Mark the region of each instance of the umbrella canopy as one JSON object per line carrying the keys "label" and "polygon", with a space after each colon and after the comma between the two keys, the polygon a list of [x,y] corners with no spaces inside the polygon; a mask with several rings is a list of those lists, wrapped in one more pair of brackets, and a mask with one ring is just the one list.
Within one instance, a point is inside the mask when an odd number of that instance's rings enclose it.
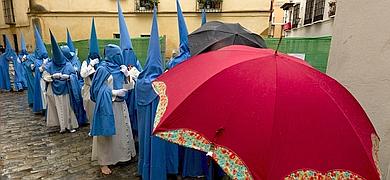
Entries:
{"label": "umbrella canopy", "polygon": [[229,23],[224,23],[217,21],[211,21],[203,25],[198,29],[189,35],[189,45],[190,51],[192,56],[211,51],[219,49],[231,45],[244,45],[259,48],[265,48],[266,45],[263,39],[258,35],[249,31],[237,23],[233,24]]}
{"label": "umbrella canopy", "polygon": [[[378,138],[372,124],[362,108],[350,93],[341,85],[333,79],[309,66],[296,58],[281,54],[276,54],[273,50],[252,48],[245,46],[230,46],[220,50],[196,56],[181,64],[159,77],[153,84],[154,89],[159,95],[160,99],[154,125],[154,134],[159,137],[178,144],[207,152],[222,168],[233,179],[308,179],[313,178],[334,179],[363,178],[372,180],[379,179],[377,162]],[[199,71],[194,71],[192,67],[196,67]]]}

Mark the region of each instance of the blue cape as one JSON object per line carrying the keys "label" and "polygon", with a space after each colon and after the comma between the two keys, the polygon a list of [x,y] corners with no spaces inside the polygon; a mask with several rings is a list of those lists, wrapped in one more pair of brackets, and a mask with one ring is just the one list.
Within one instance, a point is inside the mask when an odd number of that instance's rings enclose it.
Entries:
{"label": "blue cape", "polygon": [[105,67],[99,67],[96,72],[93,78],[92,84],[90,90],[90,96],[92,101],[96,103],[95,107],[94,112],[91,129],[91,136],[112,136],[116,134],[114,115],[112,107],[112,90],[106,83],[107,79],[109,78],[110,74]]}
{"label": "blue cape", "polygon": [[34,95],[34,79],[33,72],[35,72],[31,69],[31,65],[34,64],[33,57],[33,55],[27,55],[26,61],[23,62],[23,65],[27,82],[28,96],[28,104],[31,105],[33,104],[34,100],[33,101]]}
{"label": "blue cape", "polygon": [[87,118],[85,110],[84,111],[83,101],[81,93],[81,86],[79,82],[78,76],[76,74],[72,74],[69,81],[67,81],[68,83],[70,99],[71,106],[77,118],[79,126],[85,125],[87,122]]}

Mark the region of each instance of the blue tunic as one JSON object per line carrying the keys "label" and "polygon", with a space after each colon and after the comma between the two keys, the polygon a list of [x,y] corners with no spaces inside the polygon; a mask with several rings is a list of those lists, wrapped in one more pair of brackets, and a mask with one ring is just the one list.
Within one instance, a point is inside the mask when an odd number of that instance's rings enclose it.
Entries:
{"label": "blue tunic", "polygon": [[35,72],[31,69],[31,65],[34,64],[32,55],[27,55],[26,61],[23,62],[23,65],[25,73],[27,85],[28,93],[28,103],[31,107],[33,105],[34,91],[34,77],[33,72]]}
{"label": "blue tunic", "polygon": [[6,53],[0,55],[0,90],[3,90],[10,91],[11,89],[10,77],[9,72],[9,60]]}
{"label": "blue tunic", "polygon": [[15,54],[13,56],[14,71],[15,71],[14,86],[16,91],[20,91],[25,89],[26,87],[27,89],[27,81],[25,77],[25,72],[20,58]]}
{"label": "blue tunic", "polygon": [[39,69],[39,68],[42,64],[42,60],[40,59],[35,59],[34,64],[35,68],[34,69],[35,74],[34,79],[34,95],[33,112],[37,113],[42,112],[43,109],[42,94],[41,95],[42,88],[47,88],[45,87],[41,87],[40,81],[41,79],[42,74]]}

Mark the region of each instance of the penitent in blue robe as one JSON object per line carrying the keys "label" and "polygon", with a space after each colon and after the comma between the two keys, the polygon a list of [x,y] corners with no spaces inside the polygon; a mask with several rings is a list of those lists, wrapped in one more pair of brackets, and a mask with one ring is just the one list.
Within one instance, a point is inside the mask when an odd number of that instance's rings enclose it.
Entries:
{"label": "penitent in blue robe", "polygon": [[37,113],[42,112],[43,108],[42,96],[41,93],[42,89],[40,88],[47,88],[45,87],[41,87],[40,81],[41,79],[42,74],[39,69],[39,68],[42,64],[42,60],[40,59],[35,59],[34,64],[35,68],[34,69],[34,93],[33,100],[34,98],[33,108],[33,112]]}
{"label": "penitent in blue robe", "polygon": [[158,96],[154,91],[152,87],[152,81],[154,80],[163,73],[162,59],[160,54],[159,37],[158,33],[156,7],[154,10],[152,27],[151,36],[149,44],[147,62],[144,71],[139,75],[135,90],[136,95],[139,141],[139,154],[138,171],[143,180],[163,180],[167,179],[167,174],[178,174],[178,146],[163,140],[157,137],[152,135],[153,128],[157,107],[159,100]]}
{"label": "penitent in blue robe", "polygon": [[11,89],[10,77],[9,72],[9,60],[6,53],[0,55],[0,90],[3,90],[10,91]]}
{"label": "penitent in blue robe", "polygon": [[21,58],[17,57],[15,53],[15,55],[13,59],[14,69],[15,73],[14,86],[16,91],[18,91],[23,90],[27,88],[27,82],[24,67],[23,69],[23,65],[21,61]]}
{"label": "penitent in blue robe", "polygon": [[31,107],[33,105],[34,91],[34,71],[31,69],[31,65],[34,64],[33,58],[32,56],[34,55],[27,55],[26,59],[27,60],[23,62],[23,66],[25,73],[27,85],[28,94],[28,103]]}

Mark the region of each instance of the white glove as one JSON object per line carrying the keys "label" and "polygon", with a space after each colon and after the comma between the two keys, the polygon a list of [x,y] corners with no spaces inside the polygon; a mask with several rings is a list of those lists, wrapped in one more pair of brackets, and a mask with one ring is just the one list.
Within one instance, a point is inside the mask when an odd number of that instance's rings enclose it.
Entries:
{"label": "white glove", "polygon": [[62,79],[66,80],[70,78],[70,75],[64,74],[62,74],[61,76],[61,80]]}
{"label": "white glove", "polygon": [[70,52],[70,54],[72,57],[76,54],[74,52]]}
{"label": "white glove", "polygon": [[39,67],[40,72],[43,72],[44,70],[44,65],[43,65]]}
{"label": "white glove", "polygon": [[25,56],[24,54],[22,57],[22,62],[25,62],[27,58],[26,54]]}
{"label": "white glove", "polygon": [[127,67],[128,66],[122,65],[120,67],[120,71],[127,77],[131,76],[130,75],[129,71]]}
{"label": "white glove", "polygon": [[78,71],[78,69],[75,65],[74,70],[77,71]]}
{"label": "white glove", "polygon": [[124,89],[119,89],[121,90],[112,90],[112,94],[115,96],[124,97],[126,94],[128,90]]}
{"label": "white glove", "polygon": [[46,65],[48,63],[49,59],[48,58],[44,58],[46,59],[43,59],[43,65]]}
{"label": "white glove", "polygon": [[99,59],[95,58],[96,59],[90,59],[90,65],[93,66],[94,66],[99,63]]}
{"label": "white glove", "polygon": [[60,79],[62,75],[62,73],[54,73],[52,76],[53,79]]}
{"label": "white glove", "polygon": [[33,70],[35,66],[36,65],[32,64],[30,66],[31,70]]}
{"label": "white glove", "polygon": [[132,79],[136,80],[136,78],[137,80],[140,73],[135,67],[132,67],[129,72],[131,77],[132,77]]}

